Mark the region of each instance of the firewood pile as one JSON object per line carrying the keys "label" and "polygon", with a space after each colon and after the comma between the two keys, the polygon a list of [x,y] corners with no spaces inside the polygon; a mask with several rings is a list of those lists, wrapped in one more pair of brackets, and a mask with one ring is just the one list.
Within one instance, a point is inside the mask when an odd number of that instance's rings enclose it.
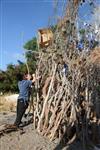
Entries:
{"label": "firewood pile", "polygon": [[[84,145],[86,141],[91,141],[95,144],[100,143],[100,48],[95,48],[97,49],[92,50],[87,54],[79,54],[76,48],[75,41],[77,38],[75,30],[75,20],[78,8],[79,3],[78,2],[74,4],[74,1],[70,2],[69,0],[68,10],[64,20],[66,20],[62,25],[58,26],[53,39],[52,45],[45,49],[39,51],[39,59],[38,61],[36,75],[40,75],[41,77],[40,81],[37,81],[35,86],[36,92],[36,97],[34,101],[34,128],[37,128],[38,132],[42,134],[43,136],[47,136],[51,141],[57,138],[61,139],[65,135],[67,143],[73,142],[77,138],[81,140]],[[70,10],[70,15],[69,13]]]}

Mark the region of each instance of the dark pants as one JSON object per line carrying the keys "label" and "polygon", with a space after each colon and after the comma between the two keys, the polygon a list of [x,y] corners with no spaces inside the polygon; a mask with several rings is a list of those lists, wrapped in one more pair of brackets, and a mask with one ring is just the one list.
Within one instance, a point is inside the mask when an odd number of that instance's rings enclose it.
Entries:
{"label": "dark pants", "polygon": [[20,124],[23,116],[25,112],[28,107],[28,102],[24,102],[24,100],[22,99],[18,99],[17,104],[17,112],[16,119],[14,125],[16,125],[18,128]]}

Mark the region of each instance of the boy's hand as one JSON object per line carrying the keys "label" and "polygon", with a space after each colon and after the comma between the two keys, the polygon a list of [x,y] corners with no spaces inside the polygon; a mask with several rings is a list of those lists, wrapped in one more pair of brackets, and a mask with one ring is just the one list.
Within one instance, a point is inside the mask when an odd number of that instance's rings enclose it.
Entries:
{"label": "boy's hand", "polygon": [[35,78],[37,76],[34,74],[32,74],[32,77]]}
{"label": "boy's hand", "polygon": [[34,74],[32,74],[32,77],[36,80],[37,80],[41,78],[41,76],[36,77],[36,75]]}

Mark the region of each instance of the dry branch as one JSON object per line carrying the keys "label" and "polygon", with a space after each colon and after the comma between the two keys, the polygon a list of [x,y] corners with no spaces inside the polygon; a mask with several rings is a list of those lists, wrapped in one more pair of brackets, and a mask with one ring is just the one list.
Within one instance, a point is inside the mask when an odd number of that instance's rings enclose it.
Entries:
{"label": "dry branch", "polygon": [[[98,139],[91,139],[92,135],[95,138],[97,133],[100,129],[100,48],[97,48],[91,51],[89,55],[81,53],[79,54],[76,48],[74,43],[76,38],[77,41],[75,28],[73,26],[75,24],[78,8],[80,1],[76,0],[71,0],[73,1],[69,1],[68,8],[66,12],[66,15],[62,24],[58,25],[57,29],[54,36],[54,40],[51,46],[44,50],[40,50],[40,55],[39,53],[40,58],[37,65],[38,67],[37,72],[37,76],[41,74],[42,76],[41,81],[36,84],[37,93],[36,104],[34,112],[34,124],[37,129],[42,135],[47,136],[52,140],[59,137],[60,139],[65,133],[67,128],[66,137],[67,141],[69,145],[76,137],[82,140],[84,146],[88,141],[92,141],[95,145],[96,142],[99,143],[100,135],[98,135]],[[68,70],[64,70],[64,64],[68,64]],[[70,38],[74,40],[70,44]]]}

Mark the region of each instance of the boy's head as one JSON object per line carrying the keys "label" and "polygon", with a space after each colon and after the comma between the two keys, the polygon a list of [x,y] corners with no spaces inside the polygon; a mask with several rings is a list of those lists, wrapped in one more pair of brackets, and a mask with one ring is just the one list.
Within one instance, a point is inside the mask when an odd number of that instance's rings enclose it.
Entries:
{"label": "boy's head", "polygon": [[18,75],[17,73],[17,77],[18,81],[27,80],[29,80],[33,77],[31,75],[27,73],[23,74],[19,73]]}
{"label": "boy's head", "polygon": [[19,73],[17,75],[17,80],[19,81],[23,80],[23,74]]}
{"label": "boy's head", "polygon": [[28,74],[24,74],[23,79],[28,80],[29,80],[33,77],[31,75],[27,73]]}

